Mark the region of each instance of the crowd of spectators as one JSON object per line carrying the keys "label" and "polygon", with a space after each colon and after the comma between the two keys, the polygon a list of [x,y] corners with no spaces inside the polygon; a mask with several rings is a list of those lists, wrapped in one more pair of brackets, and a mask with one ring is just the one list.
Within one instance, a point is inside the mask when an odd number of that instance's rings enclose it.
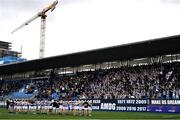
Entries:
{"label": "crowd of spectators", "polygon": [[39,93],[38,98],[53,98],[52,94],[57,96],[61,99],[70,99],[74,98],[89,99],[118,99],[131,98],[144,99],[148,98],[157,99],[180,99],[180,63],[167,63],[165,64],[158,64],[141,66],[131,67],[112,68],[110,69],[91,71],[87,72],[83,72],[77,73],[73,75],[69,75],[57,76],[50,80],[46,80],[34,81],[34,84],[38,85]]}
{"label": "crowd of spectators", "polygon": [[[146,99],[150,98],[153,99],[180,99],[180,62],[175,62],[173,63],[168,63],[148,65],[128,67],[115,68],[84,72],[79,72],[72,74],[58,75],[52,74],[49,78],[37,80],[33,80],[29,87],[31,91],[32,90],[37,89],[38,93],[36,96],[37,98],[46,99],[67,99],[65,100],[72,99],[78,99],[76,98],[85,99],[123,99],[127,98]],[[19,88],[18,84],[7,84],[1,83],[3,84],[0,90],[0,94],[8,93],[10,91],[15,87],[14,91]]]}
{"label": "crowd of spectators", "polygon": [[23,85],[24,81],[23,82],[21,81],[8,81],[0,80],[0,96],[4,96],[9,94],[10,92],[14,92],[20,89]]}

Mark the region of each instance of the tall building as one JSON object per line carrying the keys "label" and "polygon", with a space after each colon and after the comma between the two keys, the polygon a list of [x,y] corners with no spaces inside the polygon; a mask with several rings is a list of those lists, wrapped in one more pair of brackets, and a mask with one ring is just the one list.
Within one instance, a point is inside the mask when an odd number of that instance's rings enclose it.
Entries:
{"label": "tall building", "polygon": [[27,60],[23,58],[19,58],[21,57],[21,53],[20,53],[16,51],[12,51],[11,48],[11,44],[13,43],[8,42],[0,41],[0,64],[5,64],[15,62],[19,62]]}
{"label": "tall building", "polygon": [[13,43],[8,42],[0,41],[0,58],[7,57],[17,57],[21,56],[21,53],[20,53],[16,51],[12,51],[11,48],[11,44]]}

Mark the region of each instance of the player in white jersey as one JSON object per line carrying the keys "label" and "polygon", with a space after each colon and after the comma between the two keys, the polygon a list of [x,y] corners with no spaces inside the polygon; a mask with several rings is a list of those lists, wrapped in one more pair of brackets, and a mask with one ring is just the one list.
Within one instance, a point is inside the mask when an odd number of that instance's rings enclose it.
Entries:
{"label": "player in white jersey", "polygon": [[46,101],[46,102],[45,106],[46,105],[45,109],[47,110],[45,110],[48,115],[51,108],[52,110],[51,101]]}
{"label": "player in white jersey", "polygon": [[18,99],[17,104],[17,112],[21,112],[21,103]]}
{"label": "player in white jersey", "polygon": [[14,101],[14,105],[13,109],[14,107],[13,112],[17,112],[17,104],[15,100]]}
{"label": "player in white jersey", "polygon": [[78,113],[81,117],[83,114],[83,102],[85,101],[80,101],[78,102],[79,104],[79,108]]}
{"label": "player in white jersey", "polygon": [[69,101],[69,114],[72,114],[73,112],[73,105],[74,107],[73,101]]}
{"label": "player in white jersey", "polygon": [[27,101],[24,100],[22,103],[22,112],[26,113],[27,111],[28,113],[28,105]]}
{"label": "player in white jersey", "polygon": [[63,101],[62,100],[58,102],[59,106],[59,113],[62,114],[63,110]]}
{"label": "player in white jersey", "polygon": [[35,101],[36,107],[36,109],[37,113],[41,113],[41,101]]}
{"label": "player in white jersey", "polygon": [[74,101],[73,104],[73,115],[78,115],[79,108],[79,104],[78,101]]}
{"label": "player in white jersey", "polygon": [[63,109],[62,113],[64,114],[68,114],[68,108],[69,110],[68,106],[68,102],[67,101],[63,101]]}
{"label": "player in white jersey", "polygon": [[45,101],[41,101],[41,113],[46,113],[46,102]]}

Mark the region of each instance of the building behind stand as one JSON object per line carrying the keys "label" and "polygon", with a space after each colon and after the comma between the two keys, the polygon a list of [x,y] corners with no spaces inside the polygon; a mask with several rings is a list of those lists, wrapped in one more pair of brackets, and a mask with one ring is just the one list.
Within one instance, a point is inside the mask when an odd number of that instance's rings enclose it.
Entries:
{"label": "building behind stand", "polygon": [[16,62],[26,61],[26,59],[22,58],[21,57],[21,53],[16,51],[12,51],[11,48],[11,44],[13,43],[8,42],[0,41],[0,64],[6,64]]}

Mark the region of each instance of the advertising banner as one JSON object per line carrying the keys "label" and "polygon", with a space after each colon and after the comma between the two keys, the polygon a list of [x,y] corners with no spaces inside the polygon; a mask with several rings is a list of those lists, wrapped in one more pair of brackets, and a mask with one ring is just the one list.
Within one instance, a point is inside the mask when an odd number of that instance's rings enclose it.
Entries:
{"label": "advertising banner", "polygon": [[5,107],[6,106],[6,102],[4,101],[0,101],[0,107]]}
{"label": "advertising banner", "polygon": [[148,105],[147,107],[147,111],[152,112],[168,113],[180,113],[180,106],[172,105]]}
{"label": "advertising banner", "polygon": [[148,100],[140,99],[98,99],[100,100],[96,99],[98,100],[90,100],[88,101],[92,103],[92,109],[95,110],[102,110],[117,111],[142,111],[140,112],[144,111],[147,111],[147,105],[149,102]]}
{"label": "advertising banner", "polygon": [[96,100],[89,100],[89,102],[93,104],[92,105],[93,110],[97,110],[120,111],[128,111],[141,112],[145,111],[154,112],[173,113],[180,113],[180,100],[155,100],[137,99],[98,99]]}
{"label": "advertising banner", "polygon": [[150,104],[155,105],[180,105],[180,100],[160,100],[154,99],[150,101]]}

